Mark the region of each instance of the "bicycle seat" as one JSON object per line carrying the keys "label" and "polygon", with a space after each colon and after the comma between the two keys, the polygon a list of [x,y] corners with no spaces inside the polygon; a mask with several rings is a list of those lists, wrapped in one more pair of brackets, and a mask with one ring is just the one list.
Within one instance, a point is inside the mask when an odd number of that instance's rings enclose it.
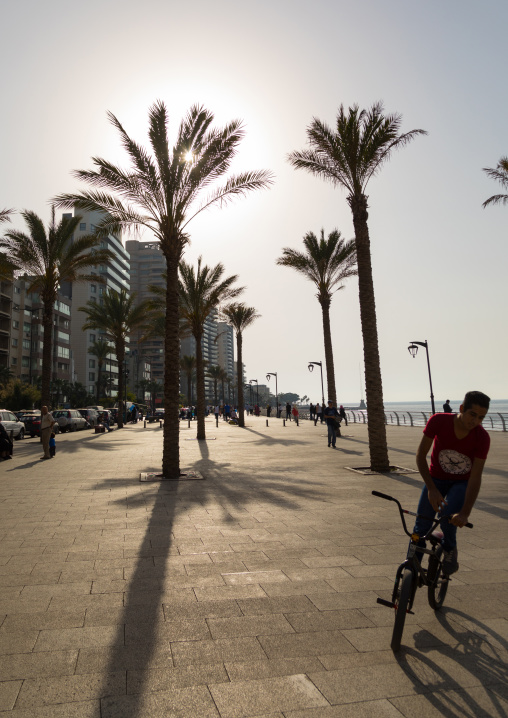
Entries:
{"label": "bicycle seat", "polygon": [[429,538],[431,542],[435,545],[442,542],[444,536],[443,532],[439,529],[435,529],[431,534]]}

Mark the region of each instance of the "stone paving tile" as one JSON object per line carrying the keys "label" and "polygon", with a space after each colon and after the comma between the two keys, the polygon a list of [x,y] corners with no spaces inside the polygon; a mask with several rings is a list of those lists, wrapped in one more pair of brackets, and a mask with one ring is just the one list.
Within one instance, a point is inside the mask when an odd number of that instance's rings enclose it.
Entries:
{"label": "stone paving tile", "polygon": [[139,718],[144,715],[153,718],[166,718],[170,716],[178,716],[178,718],[219,718],[215,704],[207,688],[203,686],[195,686],[190,688],[174,689],[167,691],[158,691],[150,693],[132,695],[119,698],[115,696],[101,699],[101,718]]}
{"label": "stone paving tile", "polygon": [[231,573],[221,573],[222,577],[225,583],[232,586],[239,585],[273,583],[280,583],[287,582],[289,579],[287,575],[281,570],[264,570],[260,571],[247,571]]}
{"label": "stone paving tile", "polygon": [[39,635],[38,630],[25,631],[21,630],[13,631],[7,631],[2,627],[0,630],[0,655],[26,653],[28,653],[32,651]]}
{"label": "stone paving tile", "polygon": [[[87,608],[84,623],[84,627],[101,626],[107,626],[134,623],[139,623],[142,618],[138,609],[135,606],[127,607],[120,606],[116,607],[103,607],[100,606]],[[155,620],[164,621],[164,614],[162,609],[162,605],[157,605],[151,612],[151,618]]]}
{"label": "stone paving tile", "polygon": [[105,696],[125,695],[126,689],[126,682],[125,671],[109,674],[92,674],[42,678],[25,680],[16,703],[16,708],[22,708],[36,710],[39,706],[78,701],[87,701]]}
{"label": "stone paving tile", "polygon": [[490,688],[479,687],[466,690],[438,691],[424,695],[397,697],[391,698],[391,702],[401,713],[406,718],[433,718],[438,715],[450,718],[505,718],[508,714],[508,701],[506,696],[499,695],[494,687]]}
{"label": "stone paving tile", "polygon": [[[93,594],[75,596],[72,600],[72,604],[75,609],[84,610],[93,607],[110,607],[108,608],[123,606],[123,594],[119,593],[111,593],[109,594]],[[66,611],[69,607],[69,599],[61,597],[53,597],[49,604],[49,611]]]}
{"label": "stone paving tile", "polygon": [[100,701],[97,699],[92,701],[75,702],[45,706],[37,706],[36,710],[26,709],[15,710],[5,713],[0,713],[0,716],[5,716],[5,718],[101,718],[100,707]]}
{"label": "stone paving tile", "polygon": [[23,679],[35,677],[67,675],[74,673],[78,653],[77,649],[72,651],[53,651],[49,653],[39,654],[34,653],[14,654],[0,656],[0,675],[3,680],[8,680]]}
{"label": "stone paving tile", "polygon": [[142,671],[156,669],[166,669],[173,666],[172,654],[170,645],[153,647],[148,644],[141,644],[137,646],[127,646],[103,647],[95,649],[80,649],[76,667],[76,674],[81,674],[135,670]]}
{"label": "stone paving tile", "polygon": [[357,608],[361,609],[376,606],[377,597],[379,592],[367,591],[348,592],[320,594],[313,594],[309,596],[309,599],[316,608],[321,611]]}
{"label": "stone paving tile", "polygon": [[393,577],[379,576],[356,578],[332,579],[328,580],[329,585],[337,592],[379,591],[380,590],[393,588],[393,586],[395,571],[393,573]]}
{"label": "stone paving tile", "polygon": [[323,665],[319,659],[315,657],[301,657],[303,658],[284,659],[267,659],[260,661],[234,662],[226,662],[225,667],[231,681],[260,679],[314,672],[324,670]]}
{"label": "stone paving tile", "polygon": [[364,680],[366,675],[354,668],[315,673],[311,673],[309,677],[331,704],[341,704],[373,700],[422,693],[428,690],[415,679],[409,677],[401,667],[393,664],[387,665],[369,665],[369,681]]}
{"label": "stone paving tile", "polygon": [[74,596],[85,595],[90,594],[92,583],[90,580],[89,582],[82,582],[61,584],[28,586],[24,587],[20,597],[24,600],[41,601],[54,597],[65,597],[70,598]]}
{"label": "stone paving tile", "polygon": [[330,584],[323,580],[309,581],[293,581],[282,583],[278,583],[274,584],[270,583],[261,584],[261,587],[269,597],[300,595],[310,595],[318,593],[335,593],[335,589]]}
{"label": "stone paving tile", "polygon": [[261,615],[275,613],[294,613],[316,611],[317,609],[307,596],[300,595],[285,597],[240,599],[236,602],[244,615]]}
{"label": "stone paving tile", "polygon": [[22,685],[22,681],[6,681],[0,682],[0,711],[11,711],[13,708]]}
{"label": "stone paving tile", "polygon": [[125,645],[138,645],[142,643],[164,642],[201,640],[210,638],[210,632],[207,623],[203,618],[199,620],[173,620],[162,622],[143,623],[143,622],[127,624],[125,630]]}
{"label": "stone paving tile", "polygon": [[223,683],[209,686],[210,691],[219,710],[221,718],[242,718],[253,715],[252,710],[255,705],[255,713],[281,711],[303,708],[326,706],[327,702],[305,675],[298,674],[290,676],[248,681],[239,681],[229,684]]}
{"label": "stone paving tile", "polygon": [[358,628],[371,627],[374,625],[363,613],[355,609],[343,610],[290,614],[292,613],[285,613],[286,618],[296,632],[308,632]]}
{"label": "stone paving tile", "polygon": [[[26,599],[21,597],[13,599],[8,599],[0,600],[0,614],[22,613],[26,613],[28,614],[47,610],[51,600],[49,596],[40,600]],[[68,607],[68,600],[65,605]]]}
{"label": "stone paving tile", "polygon": [[397,710],[393,704],[387,700],[377,700],[373,701],[363,701],[360,703],[330,706],[325,708],[313,708],[305,710],[285,712],[284,718],[402,718],[403,714]]}
{"label": "stone paving tile", "polygon": [[2,624],[2,631],[8,632],[29,631],[38,631],[48,629],[82,627],[84,625],[85,613],[84,609],[72,611],[50,611],[28,614],[9,614]]}
{"label": "stone paving tile", "polygon": [[260,660],[265,659],[266,655],[257,639],[252,637],[242,637],[240,638],[184,642],[171,644],[174,663],[177,667],[197,663],[213,663],[231,661]]}
{"label": "stone paving tile", "polygon": [[236,600],[228,600],[226,601],[214,601],[190,602],[178,604],[163,604],[163,608],[165,620],[186,619],[188,620],[200,618],[226,618],[243,615]]}
{"label": "stone paving tile", "polygon": [[[266,597],[267,593],[260,585],[242,585],[240,586],[201,587],[195,589],[195,594],[198,601],[224,600],[231,599],[251,598],[256,597]],[[269,584],[269,586],[277,585],[279,584]]]}
{"label": "stone paving tile", "polygon": [[213,639],[226,638],[232,638],[236,636],[247,636],[270,635],[292,633],[295,631],[283,615],[270,615],[260,616],[243,616],[239,618],[226,618],[208,619],[207,622]]}
{"label": "stone paving tile", "polygon": [[120,644],[123,645],[124,639],[123,630],[120,635],[117,626],[102,626],[98,627],[91,627],[51,630],[44,630],[40,632],[33,652],[61,651],[73,648],[91,648],[99,646],[107,646]]}
{"label": "stone paving tile", "polygon": [[326,631],[322,632],[301,633],[285,635],[259,636],[258,639],[268,658],[275,658],[311,656],[316,656],[327,654],[355,653],[357,649],[338,631]]}
{"label": "stone paving tile", "polygon": [[129,670],[127,674],[127,694],[143,693],[202,685],[210,683],[229,682],[228,674],[222,663],[208,665],[202,664],[185,666],[176,668],[170,667],[163,669],[139,670]]}

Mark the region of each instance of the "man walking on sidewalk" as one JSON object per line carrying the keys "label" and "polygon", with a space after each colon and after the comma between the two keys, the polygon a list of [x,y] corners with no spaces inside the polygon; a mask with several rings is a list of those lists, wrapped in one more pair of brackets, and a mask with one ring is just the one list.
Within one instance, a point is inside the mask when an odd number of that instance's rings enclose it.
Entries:
{"label": "man walking on sidewalk", "polygon": [[53,416],[48,410],[48,406],[41,406],[41,439],[42,441],[44,454],[40,459],[50,459],[49,443],[55,422]]}

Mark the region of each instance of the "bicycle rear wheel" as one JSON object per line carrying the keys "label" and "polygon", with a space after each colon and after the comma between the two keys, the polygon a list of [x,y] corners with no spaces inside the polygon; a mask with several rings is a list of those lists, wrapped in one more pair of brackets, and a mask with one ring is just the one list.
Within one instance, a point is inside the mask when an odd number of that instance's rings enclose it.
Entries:
{"label": "bicycle rear wheel", "polygon": [[394,625],[391,644],[391,648],[395,653],[399,650],[407,612],[412,593],[413,575],[412,571],[406,568],[401,579],[399,598],[397,605]]}
{"label": "bicycle rear wheel", "polygon": [[442,553],[442,548],[440,547],[436,552],[436,556],[431,556],[429,560],[429,566],[428,575],[431,573],[434,577],[428,588],[428,600],[429,604],[434,610],[438,610],[442,607],[447,591],[449,581],[449,577],[442,573],[442,564],[439,559]]}

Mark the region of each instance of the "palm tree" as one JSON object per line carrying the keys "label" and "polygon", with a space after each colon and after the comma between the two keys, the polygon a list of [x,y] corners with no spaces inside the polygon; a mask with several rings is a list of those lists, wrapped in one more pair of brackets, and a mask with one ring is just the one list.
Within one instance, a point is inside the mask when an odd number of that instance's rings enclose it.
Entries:
{"label": "palm tree", "polygon": [[211,268],[203,264],[201,255],[198,259],[196,270],[189,264],[182,260],[180,264],[180,315],[184,323],[195,339],[196,347],[196,377],[197,399],[197,440],[206,440],[205,429],[205,397],[204,364],[202,348],[202,340],[204,332],[204,325],[211,312],[218,306],[221,301],[227,302],[239,295],[244,289],[231,286],[237,281],[237,274],[223,278],[224,266],[220,263]]}
{"label": "palm tree", "polygon": [[[244,133],[241,122],[235,120],[221,129],[212,129],[213,114],[199,106],[194,106],[180,125],[175,145],[170,149],[167,133],[168,119],[165,103],[158,101],[149,110],[149,138],[153,155],[132,140],[114,115],[109,112],[109,119],[118,131],[132,165],[129,170],[125,171],[100,158],[92,159],[98,170],[77,172],[77,177],[97,188],[76,195],[66,194],[57,198],[60,206],[71,207],[75,205],[91,210],[101,210],[107,213],[102,226],[102,231],[116,231],[120,229],[148,229],[159,241],[166,260],[168,280],[166,290],[165,335],[165,367],[164,396],[165,414],[163,448],[163,476],[177,480],[180,474],[178,409],[179,401],[179,297],[178,266],[189,240],[188,227],[190,221],[205,209],[226,204],[230,200],[254,190],[268,187],[272,181],[271,174],[265,171],[247,172],[228,177],[222,186],[215,187],[216,181],[226,176]],[[197,200],[208,188],[212,191],[199,206]]]}
{"label": "palm tree", "polygon": [[[508,189],[508,157],[506,156],[500,158],[496,168],[483,168],[483,171],[491,178],[499,182],[504,189]],[[487,199],[483,204],[484,208],[491,204],[508,204],[508,194],[497,194],[499,195],[494,195]]]}
{"label": "palm tree", "polygon": [[119,293],[109,287],[107,293],[102,296],[103,304],[89,300],[84,307],[78,309],[86,314],[87,318],[82,327],[83,331],[90,329],[100,329],[104,334],[105,338],[113,343],[118,366],[118,427],[123,428],[123,421],[124,363],[127,338],[132,331],[144,324],[147,310],[147,301],[135,305],[136,293],[128,294],[124,288]]}
{"label": "palm tree", "polygon": [[97,404],[99,404],[100,395],[100,391],[103,385],[102,376],[102,368],[108,355],[112,353],[112,349],[109,343],[100,337],[99,339],[92,344],[88,350],[88,353],[96,357],[98,366],[98,378],[96,383],[97,389]]}
{"label": "palm tree", "polygon": [[260,316],[253,307],[249,307],[242,303],[234,303],[224,308],[222,312],[229,324],[232,325],[236,332],[237,344],[237,382],[238,396],[239,426],[245,427],[244,414],[243,373],[243,356],[242,352],[243,340],[243,332],[248,327]]}
{"label": "palm tree", "polygon": [[218,382],[221,378],[223,370],[221,366],[215,365],[210,365],[207,370],[207,375],[213,380],[214,384],[214,405],[217,405],[218,399],[218,395],[217,391],[218,387]]}
{"label": "palm tree", "polygon": [[315,284],[317,291],[316,297],[321,305],[328,390],[328,397],[337,405],[333,353],[330,324],[330,309],[333,293],[344,288],[343,282],[346,278],[357,275],[356,262],[356,249],[354,241],[344,241],[339,231],[333,230],[326,240],[322,229],[320,241],[311,231],[304,236],[303,243],[306,251],[302,252],[289,248],[284,248],[282,257],[277,260],[278,265],[293,268]]}
{"label": "palm tree", "polygon": [[337,114],[335,131],[315,117],[306,131],[311,149],[291,153],[288,158],[293,167],[306,170],[347,190],[347,200],[352,211],[356,245],[359,283],[359,297],[364,350],[370,460],[371,470],[387,472],[389,467],[378,342],[377,326],[368,223],[368,197],[365,193],[369,181],[396,149],[404,146],[418,135],[427,134],[424,130],[419,129],[400,134],[401,118],[399,114],[385,115],[382,103],[375,103],[369,110],[360,110],[356,104],[346,113],[342,104]]}
{"label": "palm tree", "polygon": [[14,374],[8,366],[4,366],[0,367],[0,388],[5,386],[10,380],[14,378]]}
{"label": "palm tree", "polygon": [[196,364],[196,357],[194,356],[184,355],[180,361],[180,368],[184,373],[186,377],[187,381],[187,400],[189,407],[192,403],[192,384],[195,376]]}
{"label": "palm tree", "polygon": [[0,210],[0,223],[6,222],[10,222],[11,221],[10,216],[10,214],[15,210],[9,209],[2,209],[4,210]]}
{"label": "palm tree", "polygon": [[103,263],[107,263],[113,256],[109,250],[97,248],[101,239],[96,235],[87,235],[73,240],[73,235],[82,217],[63,217],[57,225],[55,218],[55,209],[53,205],[51,216],[51,221],[47,232],[41,219],[34,212],[24,211],[20,213],[28,227],[29,235],[16,230],[9,230],[0,241],[0,248],[15,273],[24,273],[28,284],[27,293],[39,293],[43,308],[42,322],[44,331],[43,340],[42,380],[42,404],[50,406],[50,385],[52,365],[53,315],[59,285],[63,282],[103,281],[97,274],[91,275],[82,272]]}

